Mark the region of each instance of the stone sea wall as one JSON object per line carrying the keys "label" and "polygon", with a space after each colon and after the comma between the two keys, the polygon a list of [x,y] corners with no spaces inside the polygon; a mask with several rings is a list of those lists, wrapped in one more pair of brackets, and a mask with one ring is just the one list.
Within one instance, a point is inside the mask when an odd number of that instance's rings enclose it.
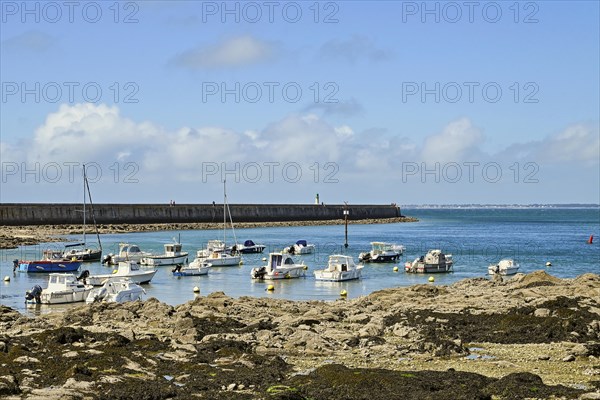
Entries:
{"label": "stone sea wall", "polygon": [[[93,209],[97,224],[116,224],[120,223],[137,224],[164,223],[218,222],[223,220],[223,204],[210,204],[94,204]],[[343,218],[344,205],[334,204],[231,204],[229,207],[233,221],[237,223],[244,222],[307,221],[334,220]],[[49,225],[80,224],[82,220],[82,204],[31,204],[4,203],[0,205],[0,225]],[[395,205],[348,205],[349,220],[397,218],[401,215],[400,208]],[[88,213],[88,221],[92,215]]]}

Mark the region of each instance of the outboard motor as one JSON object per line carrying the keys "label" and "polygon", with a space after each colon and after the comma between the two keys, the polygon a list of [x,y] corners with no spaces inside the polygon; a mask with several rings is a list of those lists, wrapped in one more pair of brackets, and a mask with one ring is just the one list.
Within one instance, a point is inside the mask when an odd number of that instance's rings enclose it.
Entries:
{"label": "outboard motor", "polygon": [[18,259],[14,259],[13,262],[13,272],[17,270],[19,267],[19,261]]}
{"label": "outboard motor", "polygon": [[106,254],[101,263],[104,264],[109,264],[112,258],[110,254],[107,255]]}
{"label": "outboard motor", "polygon": [[177,264],[172,270],[172,272],[180,272],[182,267],[182,264]]}
{"label": "outboard motor", "polygon": [[39,285],[35,285],[31,290],[26,292],[26,296],[25,297],[27,301],[34,299],[37,304],[41,304],[41,297],[42,289]]}
{"label": "outboard motor", "polygon": [[90,275],[89,270],[85,270],[76,278],[78,282],[79,281],[83,280],[83,283],[86,284],[86,280]]}
{"label": "outboard motor", "polygon": [[254,275],[253,273],[255,279],[263,279],[267,272],[265,267],[264,266],[254,270]]}

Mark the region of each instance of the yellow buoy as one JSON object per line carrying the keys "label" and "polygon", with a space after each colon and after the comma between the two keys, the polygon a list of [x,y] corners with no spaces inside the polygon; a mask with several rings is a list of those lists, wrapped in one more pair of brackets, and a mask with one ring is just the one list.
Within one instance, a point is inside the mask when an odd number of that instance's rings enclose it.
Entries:
{"label": "yellow buoy", "polygon": [[547,262],[546,265],[548,267],[550,267],[552,265],[551,262]]}
{"label": "yellow buoy", "polygon": [[267,261],[267,259],[268,258],[264,257],[262,259],[263,262]]}
{"label": "yellow buoy", "polygon": [[393,269],[394,272],[398,272],[398,270],[399,270],[397,266],[394,266]]}
{"label": "yellow buoy", "polygon": [[4,277],[4,282],[10,282],[10,275],[9,277],[8,275]]}
{"label": "yellow buoy", "polygon": [[239,265],[243,265],[244,264],[242,260],[241,262],[240,260]]}
{"label": "yellow buoy", "polygon": [[433,283],[435,280],[436,279],[432,276],[430,276],[428,280],[428,281]]}
{"label": "yellow buoy", "polygon": [[118,271],[118,269],[114,269],[112,272],[112,274],[116,274]]}
{"label": "yellow buoy", "polygon": [[200,292],[200,288],[197,286],[196,285],[193,289],[194,294],[195,293],[199,293]]}
{"label": "yellow buoy", "polygon": [[340,296],[344,297],[347,296],[347,291],[345,290],[343,290],[340,292]]}
{"label": "yellow buoy", "polygon": [[271,284],[267,286],[267,291],[274,291],[275,287],[274,289],[274,285]]}
{"label": "yellow buoy", "polygon": [[303,267],[303,270],[307,270],[308,268],[305,264]]}

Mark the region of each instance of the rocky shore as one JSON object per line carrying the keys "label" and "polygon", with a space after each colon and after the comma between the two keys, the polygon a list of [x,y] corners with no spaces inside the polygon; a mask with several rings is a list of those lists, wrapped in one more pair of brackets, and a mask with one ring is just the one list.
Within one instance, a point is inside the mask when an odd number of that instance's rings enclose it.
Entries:
{"label": "rocky shore", "polygon": [[573,279],[559,279],[540,271],[526,275],[520,274],[509,280],[468,279],[448,286],[424,285],[383,290],[352,300],[298,302],[265,298],[231,298],[222,293],[212,293],[173,308],[154,299],[134,303],[83,305],[63,313],[52,313],[30,319],[9,308],[0,306],[0,397],[8,399],[193,399],[449,399],[600,398],[600,275],[586,274]]}
{"label": "rocky shore", "polygon": [[[32,245],[47,242],[63,242],[67,240],[60,235],[81,234],[83,229],[82,225],[49,225],[27,226],[0,226],[0,249],[9,249],[24,245]],[[173,224],[121,224],[99,225],[97,230],[102,234],[107,234],[154,231],[222,229],[222,223],[175,223]],[[338,225],[344,224],[344,219],[336,220],[302,221],[271,222],[235,223],[236,228],[278,227],[299,226]],[[407,222],[417,222],[416,218],[403,216],[398,218],[372,219],[349,221],[349,224],[377,224]],[[93,227],[87,226],[87,234],[95,234]]]}

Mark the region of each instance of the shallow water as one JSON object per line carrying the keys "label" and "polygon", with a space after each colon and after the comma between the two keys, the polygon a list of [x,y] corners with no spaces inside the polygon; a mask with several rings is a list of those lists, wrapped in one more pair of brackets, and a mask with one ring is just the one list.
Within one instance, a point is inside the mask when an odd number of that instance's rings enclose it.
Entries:
{"label": "shallow water", "polygon": [[[600,273],[600,212],[598,208],[574,209],[541,209],[404,209],[402,213],[421,219],[416,223],[407,223],[349,226],[349,247],[346,252],[356,257],[360,252],[370,250],[370,241],[386,241],[404,245],[407,249],[399,264],[367,264],[361,280],[340,283],[315,281],[311,271],[325,267],[329,254],[344,252],[344,225],[236,229],[238,243],[250,239],[268,246],[263,254],[244,255],[244,265],[236,267],[214,267],[207,276],[193,277],[172,277],[171,267],[161,267],[151,283],[145,286],[147,294],[169,304],[178,305],[194,298],[193,287],[198,285],[201,296],[221,290],[230,296],[261,296],[299,300],[333,300],[339,298],[341,290],[346,290],[350,299],[382,289],[428,282],[429,276],[403,273],[403,263],[425,253],[430,249],[437,248],[454,255],[454,273],[435,275],[435,284],[448,284],[465,278],[486,276],[488,264],[504,258],[514,258],[521,266],[520,273],[543,269],[556,276],[571,278],[586,272]],[[12,273],[12,259],[34,259],[40,256],[42,249],[50,247],[62,248],[62,244],[51,243],[0,251],[0,276],[10,276],[11,282],[0,282],[0,303],[29,314],[63,310],[73,305],[37,306],[28,309],[24,303],[24,292],[36,284],[46,287],[47,277],[43,274]],[[261,259],[267,256],[269,250],[280,250],[299,239],[305,239],[316,245],[316,254],[295,257],[309,267],[305,278],[267,282],[257,282],[250,279],[250,268],[262,265]],[[223,232],[218,230],[174,231],[101,235],[105,254],[117,251],[119,242],[137,243],[144,251],[162,253],[163,244],[171,241],[180,234],[185,251],[190,252],[190,262],[196,251],[211,239],[222,238]],[[103,266],[99,263],[87,263],[82,266],[93,274],[106,273],[115,268]],[[585,243],[592,233],[596,239],[592,245]],[[267,284],[276,286],[273,292],[266,291]],[[227,242],[232,242],[232,234],[228,232]],[[395,265],[399,266],[399,272],[392,271]],[[552,267],[544,266],[550,260]],[[73,241],[81,239],[73,235]]]}

